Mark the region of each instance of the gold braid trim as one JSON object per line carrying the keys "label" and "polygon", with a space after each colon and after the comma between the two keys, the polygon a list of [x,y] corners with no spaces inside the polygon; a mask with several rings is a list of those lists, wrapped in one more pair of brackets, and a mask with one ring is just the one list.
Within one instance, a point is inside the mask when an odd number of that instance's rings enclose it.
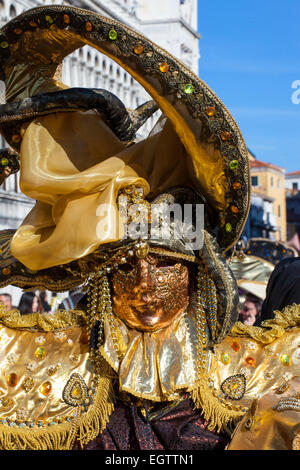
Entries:
{"label": "gold braid trim", "polygon": [[201,416],[202,414],[207,422],[208,420],[208,430],[217,430],[217,432],[229,425],[237,423],[244,415],[246,411],[239,411],[232,409],[230,404],[225,402],[223,403],[214,395],[209,387],[209,378],[206,374],[202,376],[194,387],[188,391],[196,408],[202,409]]}
{"label": "gold braid trim", "polygon": [[246,336],[264,344],[268,344],[284,335],[286,329],[298,326],[300,326],[300,305],[295,303],[294,304],[286,307],[281,311],[274,311],[275,318],[263,321],[261,327],[258,327],[246,325],[240,322],[235,323],[229,336]]}
{"label": "gold braid trim", "polygon": [[4,305],[0,304],[0,324],[13,329],[34,329],[47,332],[66,328],[72,326],[81,326],[85,324],[85,319],[86,315],[84,311],[78,310],[64,310],[58,311],[52,314],[41,313],[32,313],[24,315],[20,314],[19,310],[15,309],[8,311]]}
{"label": "gold braid trim", "polygon": [[113,389],[113,373],[109,365],[104,360],[101,366],[101,376],[98,384],[94,402],[90,407],[88,411],[80,416],[80,407],[74,408],[77,415],[73,421],[40,428],[35,427],[30,429],[27,428],[11,427],[7,425],[0,425],[0,449],[7,450],[71,450],[74,444],[77,440],[82,448],[89,442],[97,437],[106,427],[110,416],[114,409],[114,403],[115,399]]}

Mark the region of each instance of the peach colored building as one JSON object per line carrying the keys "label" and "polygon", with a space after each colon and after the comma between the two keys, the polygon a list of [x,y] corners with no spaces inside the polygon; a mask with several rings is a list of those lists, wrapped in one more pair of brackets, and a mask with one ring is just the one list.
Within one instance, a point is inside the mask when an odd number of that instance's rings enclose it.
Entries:
{"label": "peach colored building", "polygon": [[286,241],[286,206],[285,183],[285,169],[275,165],[257,160],[252,154],[249,154],[251,173],[251,182],[252,192],[258,195],[265,197],[272,202],[272,214],[270,214],[276,222],[274,233],[274,239],[277,240]]}

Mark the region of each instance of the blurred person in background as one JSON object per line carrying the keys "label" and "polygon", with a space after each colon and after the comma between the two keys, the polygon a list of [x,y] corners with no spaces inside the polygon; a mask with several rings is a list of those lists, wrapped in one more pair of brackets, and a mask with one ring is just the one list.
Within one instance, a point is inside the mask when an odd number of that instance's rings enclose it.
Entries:
{"label": "blurred person in background", "polygon": [[4,304],[7,308],[9,310],[11,310],[13,308],[12,305],[12,296],[8,293],[1,293],[0,296],[0,302]]}
{"label": "blurred person in background", "polygon": [[21,316],[22,315],[30,313],[38,313],[36,312],[42,313],[43,311],[43,306],[41,300],[38,295],[34,292],[26,292],[22,294],[19,304],[18,308],[20,312]]}
{"label": "blurred person in background", "polygon": [[261,313],[262,301],[257,297],[251,294],[247,294],[244,301],[241,306],[239,314],[239,320],[243,323],[247,325],[256,326],[260,325],[261,321]]}
{"label": "blurred person in background", "polygon": [[51,306],[49,303],[49,295],[47,291],[40,291],[39,296],[40,301],[42,305],[43,312],[47,312],[47,313],[51,311]]}

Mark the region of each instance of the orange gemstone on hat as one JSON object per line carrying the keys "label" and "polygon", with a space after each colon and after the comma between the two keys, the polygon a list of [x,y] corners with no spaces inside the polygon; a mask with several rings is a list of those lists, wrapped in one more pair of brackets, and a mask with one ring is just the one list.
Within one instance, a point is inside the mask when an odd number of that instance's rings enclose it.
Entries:
{"label": "orange gemstone on hat", "polygon": [[18,35],[22,34],[23,30],[19,28],[15,28],[17,29],[14,29],[14,33]]}
{"label": "orange gemstone on hat", "polygon": [[135,46],[134,49],[135,54],[140,55],[144,50],[143,46],[140,44],[139,44]]}
{"label": "orange gemstone on hat", "polygon": [[11,373],[6,377],[6,381],[8,385],[8,386],[13,387],[15,387],[18,383],[19,380],[17,374],[13,373]]}
{"label": "orange gemstone on hat", "polygon": [[29,25],[33,27],[37,27],[37,23],[35,21],[31,20],[29,23]]}
{"label": "orange gemstone on hat", "polygon": [[11,274],[11,269],[8,267],[4,268],[3,268],[1,272],[2,272],[3,275],[7,275]]}
{"label": "orange gemstone on hat", "polygon": [[247,364],[253,367],[256,367],[255,360],[253,357],[249,356],[245,359],[245,360]]}
{"label": "orange gemstone on hat", "polygon": [[22,137],[18,134],[14,134],[12,137],[12,141],[15,143],[16,143],[20,142],[21,138]]}
{"label": "orange gemstone on hat", "polygon": [[232,213],[237,214],[239,211],[237,207],[232,205],[231,208]]}
{"label": "orange gemstone on hat", "polygon": [[233,184],[233,188],[234,190],[238,190],[241,189],[242,186],[240,182],[234,182]]}
{"label": "orange gemstone on hat", "polygon": [[51,393],[52,389],[52,385],[50,381],[46,381],[41,385],[39,390],[42,395],[47,396]]}
{"label": "orange gemstone on hat", "polygon": [[87,22],[85,26],[85,27],[87,31],[92,31],[93,27],[92,28],[92,23],[91,22]]}
{"label": "orange gemstone on hat", "polygon": [[64,15],[64,21],[67,25],[68,24],[70,23],[70,19],[69,15],[65,14]]}
{"label": "orange gemstone on hat", "polygon": [[231,137],[231,133],[226,131],[223,131],[220,136],[222,137],[220,138],[224,141],[228,141]]}
{"label": "orange gemstone on hat", "polygon": [[161,63],[159,66],[159,70],[163,73],[167,72],[169,68],[169,65],[165,62]]}
{"label": "orange gemstone on hat", "polygon": [[208,108],[207,106],[205,113],[206,111],[206,114],[210,117],[215,115],[216,114],[216,110],[215,106],[209,106]]}

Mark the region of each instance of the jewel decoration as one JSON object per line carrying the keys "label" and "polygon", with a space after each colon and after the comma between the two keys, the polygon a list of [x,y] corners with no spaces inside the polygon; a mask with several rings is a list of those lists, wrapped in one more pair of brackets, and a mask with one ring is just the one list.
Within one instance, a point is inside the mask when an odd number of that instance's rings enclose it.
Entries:
{"label": "jewel decoration", "polygon": [[79,406],[85,404],[89,401],[89,391],[87,386],[85,382],[81,376],[77,373],[73,373],[70,377],[64,388],[62,395],[64,402],[72,406]]}
{"label": "jewel decoration", "polygon": [[134,53],[138,55],[142,54],[144,50],[143,46],[140,44],[139,44],[135,46],[134,49]]}
{"label": "jewel decoration", "polygon": [[91,22],[87,22],[85,25],[85,27],[86,31],[90,31],[88,32],[92,31],[93,27],[92,28],[92,24]]}
{"label": "jewel decoration", "polygon": [[222,353],[220,359],[223,364],[226,365],[230,363],[230,358],[229,354],[226,353]]}
{"label": "jewel decoration", "polygon": [[231,209],[232,213],[237,214],[239,211],[237,207],[233,205],[232,204]]}
{"label": "jewel decoration", "polygon": [[186,84],[184,88],[184,93],[188,95],[192,94],[194,91],[194,86],[191,84]]}
{"label": "jewel decoration", "polygon": [[112,28],[109,32],[109,39],[114,40],[118,39],[117,38],[117,31],[113,29]]}
{"label": "jewel decoration", "polygon": [[15,28],[17,29],[14,29],[14,33],[18,35],[22,34],[23,32],[23,30],[19,28]]}
{"label": "jewel decoration", "polygon": [[236,352],[238,352],[241,348],[240,343],[239,345],[238,341],[233,341],[231,344],[231,348]]}
{"label": "jewel decoration", "polygon": [[225,229],[227,233],[230,233],[232,230],[232,226],[229,222],[225,224]]}
{"label": "jewel decoration", "polygon": [[163,73],[167,72],[169,69],[169,65],[165,62],[161,63],[159,65],[159,70]]}
{"label": "jewel decoration", "polygon": [[276,389],[276,393],[278,394],[282,394],[290,388],[290,385],[286,382],[284,383]]}
{"label": "jewel decoration", "polygon": [[205,112],[207,115],[207,116],[211,117],[215,115],[216,114],[216,110],[215,106],[210,106],[206,108]]}
{"label": "jewel decoration", "polygon": [[34,384],[34,382],[32,378],[30,377],[25,377],[25,378],[22,383],[22,386],[26,393],[27,393],[33,388]]}
{"label": "jewel decoration", "polygon": [[9,43],[6,41],[2,41],[0,44],[1,48],[5,49],[5,48],[9,47]]}
{"label": "jewel decoration", "polygon": [[69,24],[70,23],[70,19],[69,15],[65,14],[64,13],[63,19],[64,17],[64,22],[65,24]]}
{"label": "jewel decoration", "polygon": [[7,268],[3,268],[1,272],[2,272],[2,274],[6,276],[7,275],[11,274],[11,270],[8,266]]}
{"label": "jewel decoration", "polygon": [[9,160],[5,157],[4,157],[0,159],[1,163],[1,166],[7,166],[9,164]]}
{"label": "jewel decoration", "polygon": [[53,20],[51,16],[47,15],[46,16],[45,18],[48,23],[51,24],[53,23]]}
{"label": "jewel decoration", "polygon": [[52,385],[50,381],[46,381],[40,386],[39,390],[42,395],[47,396],[51,393],[52,389]]}
{"label": "jewel decoration", "polygon": [[45,348],[43,347],[39,347],[35,350],[35,354],[34,352],[36,358],[39,359],[44,359],[46,356],[47,352]]}
{"label": "jewel decoration", "polygon": [[54,375],[57,371],[58,367],[57,365],[50,365],[47,369],[47,374],[50,376]]}
{"label": "jewel decoration", "polygon": [[234,170],[238,168],[238,160],[231,160],[229,164],[229,168],[232,170]]}
{"label": "jewel decoration", "polygon": [[292,363],[291,356],[287,354],[282,354],[280,358],[281,363],[285,366],[290,366]]}
{"label": "jewel decoration", "polygon": [[227,131],[223,131],[220,136],[223,141],[228,141],[231,137],[231,133]]}
{"label": "jewel decoration", "polygon": [[252,367],[256,367],[255,358],[254,358],[250,356],[248,356],[245,360],[246,363]]}
{"label": "jewel decoration", "polygon": [[231,376],[224,380],[221,385],[220,387],[225,396],[225,398],[228,398],[232,400],[239,400],[244,396],[246,388],[246,379],[244,375],[242,374],[237,374],[232,376]]}
{"label": "jewel decoration", "polygon": [[29,23],[30,26],[33,27],[37,27],[38,26],[36,22],[32,20],[30,20]]}
{"label": "jewel decoration", "polygon": [[12,137],[12,141],[15,143],[19,143],[21,140],[21,136],[18,134],[14,134]]}
{"label": "jewel decoration", "polygon": [[240,182],[234,182],[233,185],[232,184],[234,190],[238,190],[241,189],[242,186]]}
{"label": "jewel decoration", "polygon": [[19,379],[16,373],[10,373],[6,378],[7,385],[11,387],[15,387],[18,384],[19,380]]}

